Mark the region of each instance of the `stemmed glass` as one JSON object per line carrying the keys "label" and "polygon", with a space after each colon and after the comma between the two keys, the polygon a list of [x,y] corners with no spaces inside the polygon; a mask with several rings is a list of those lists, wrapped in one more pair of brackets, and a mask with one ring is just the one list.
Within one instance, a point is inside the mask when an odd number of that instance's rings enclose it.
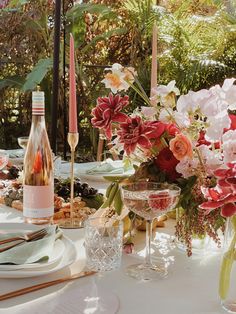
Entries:
{"label": "stemmed glass", "polygon": [[9,156],[6,150],[1,150],[0,148],[0,170],[1,170],[7,165],[9,158]]}
{"label": "stemmed glass", "polygon": [[18,143],[20,147],[24,149],[25,152],[28,143],[29,137],[28,136],[24,136],[22,137],[18,137]]}
{"label": "stemmed glass", "polygon": [[144,263],[132,265],[127,268],[127,274],[140,280],[150,280],[162,278],[167,275],[167,268],[165,267],[154,265],[151,260],[151,256],[150,252],[152,231],[152,223],[153,219],[165,214],[176,206],[181,191],[179,187],[173,184],[142,181],[132,183],[122,186],[122,195],[124,204],[127,208],[140,216],[146,220],[146,257]]}

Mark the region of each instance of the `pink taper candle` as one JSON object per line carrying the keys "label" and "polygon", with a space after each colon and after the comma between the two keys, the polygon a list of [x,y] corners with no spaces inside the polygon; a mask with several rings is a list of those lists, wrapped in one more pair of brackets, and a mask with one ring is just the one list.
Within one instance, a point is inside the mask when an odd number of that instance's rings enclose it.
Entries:
{"label": "pink taper candle", "polygon": [[70,34],[70,56],[69,75],[69,132],[72,133],[76,133],[78,132],[77,121],[77,111],[76,92],[76,88],[75,69],[74,50],[74,41],[73,36],[74,35]]}
{"label": "pink taper candle", "polygon": [[[153,96],[152,91],[153,88],[157,86],[157,27],[156,22],[154,22],[153,29],[152,46],[152,59],[151,76],[151,87],[150,94],[151,98]],[[154,106],[156,104],[151,101],[151,102]]]}

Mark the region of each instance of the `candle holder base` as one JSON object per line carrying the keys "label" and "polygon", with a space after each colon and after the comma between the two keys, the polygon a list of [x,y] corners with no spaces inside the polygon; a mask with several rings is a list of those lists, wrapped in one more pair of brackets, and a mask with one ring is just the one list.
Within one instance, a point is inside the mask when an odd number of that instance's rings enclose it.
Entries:
{"label": "candle holder base", "polygon": [[63,219],[58,222],[58,226],[63,229],[79,229],[84,227],[84,221],[80,219],[72,218],[74,219],[68,218],[64,219]]}

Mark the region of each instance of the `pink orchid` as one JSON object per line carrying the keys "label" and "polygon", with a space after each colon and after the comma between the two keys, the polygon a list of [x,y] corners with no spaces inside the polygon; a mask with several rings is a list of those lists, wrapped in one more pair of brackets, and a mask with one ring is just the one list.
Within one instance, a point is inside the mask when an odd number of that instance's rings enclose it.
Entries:
{"label": "pink orchid", "polygon": [[108,97],[99,97],[97,100],[97,105],[92,111],[92,115],[94,116],[91,121],[93,126],[100,129],[104,129],[107,137],[109,140],[112,136],[112,128],[111,123],[114,122],[121,122],[119,123],[126,121],[128,117],[127,116],[126,114],[120,112],[124,107],[128,105],[129,99],[127,95],[123,97],[119,95],[113,95],[111,92]]}
{"label": "pink orchid", "polygon": [[235,178],[236,173],[235,164],[228,164],[229,169],[218,169],[213,173],[217,179],[217,185],[212,188],[208,188],[202,187],[202,192],[207,201],[201,204],[199,207],[206,210],[204,215],[208,215],[213,209],[221,208],[221,215],[224,217],[230,217],[236,213],[236,204],[235,206],[236,198],[236,176]]}
{"label": "pink orchid", "polygon": [[128,156],[129,155],[134,152],[135,149],[138,144],[142,149],[147,149],[151,148],[152,144],[150,140],[150,139],[155,137],[160,134],[158,130],[157,132],[157,125],[147,121],[145,122],[142,121],[141,117],[137,116],[133,117],[129,117],[126,121],[126,122],[120,124],[120,129],[117,133],[119,137],[119,142],[124,144],[124,149]]}

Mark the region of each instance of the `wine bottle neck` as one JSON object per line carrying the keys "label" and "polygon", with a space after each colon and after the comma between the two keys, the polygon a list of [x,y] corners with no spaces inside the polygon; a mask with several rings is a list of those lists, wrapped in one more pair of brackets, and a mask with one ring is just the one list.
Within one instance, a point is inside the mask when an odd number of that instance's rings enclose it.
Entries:
{"label": "wine bottle neck", "polygon": [[32,118],[32,124],[34,124],[34,125],[39,123],[41,124],[45,124],[45,116],[43,115],[34,115],[33,113]]}

